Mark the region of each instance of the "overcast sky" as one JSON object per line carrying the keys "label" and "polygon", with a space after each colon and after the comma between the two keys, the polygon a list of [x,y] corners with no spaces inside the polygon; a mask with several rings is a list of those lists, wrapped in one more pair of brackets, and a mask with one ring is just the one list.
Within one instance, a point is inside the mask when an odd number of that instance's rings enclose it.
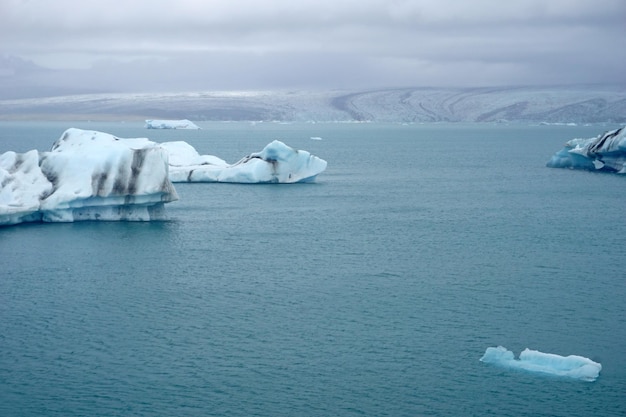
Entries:
{"label": "overcast sky", "polygon": [[[173,0],[129,0],[123,3],[107,0],[0,0],[0,54],[14,55],[51,68],[81,70],[69,72],[77,83],[94,83],[105,89],[112,86],[122,90],[147,90],[313,88],[367,88],[411,86],[475,86],[595,83],[625,83],[626,75],[626,0]],[[57,82],[70,82],[58,75]]]}

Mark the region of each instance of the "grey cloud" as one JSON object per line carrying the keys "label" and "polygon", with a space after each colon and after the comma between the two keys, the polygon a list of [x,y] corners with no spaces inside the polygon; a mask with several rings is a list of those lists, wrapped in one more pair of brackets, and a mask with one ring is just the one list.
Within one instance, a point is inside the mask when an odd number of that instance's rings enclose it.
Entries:
{"label": "grey cloud", "polygon": [[[204,1],[182,0],[164,8],[161,3],[144,0],[131,1],[121,9],[101,0],[78,3],[70,0],[30,1],[4,0],[0,6],[0,51],[32,59],[38,62],[70,67],[89,64],[91,71],[74,71],[71,76],[78,82],[96,82],[110,89],[188,88],[193,85],[205,88],[327,87],[449,84],[454,85],[520,84],[622,82],[626,64],[620,53],[625,36],[626,4],[621,0],[553,0],[549,2],[534,0],[507,2],[488,0],[465,1],[461,0],[422,1],[416,0],[332,0]],[[62,82],[60,73],[45,82]],[[610,65],[598,65],[610,57]]]}

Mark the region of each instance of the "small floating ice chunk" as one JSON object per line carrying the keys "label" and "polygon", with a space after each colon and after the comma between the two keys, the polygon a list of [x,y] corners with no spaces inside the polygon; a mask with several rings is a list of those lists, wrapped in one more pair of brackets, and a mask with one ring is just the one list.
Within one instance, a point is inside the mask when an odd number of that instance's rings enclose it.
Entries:
{"label": "small floating ice chunk", "polygon": [[520,354],[519,359],[515,359],[513,353],[502,346],[487,348],[484,355],[479,361],[507,368],[508,368],[572,378],[591,382],[596,380],[602,368],[601,364],[593,361],[588,358],[576,355],[564,356],[532,350],[527,348]]}
{"label": "small floating ice chunk", "polygon": [[196,124],[186,119],[181,120],[146,120],[146,128],[149,129],[200,129]]}

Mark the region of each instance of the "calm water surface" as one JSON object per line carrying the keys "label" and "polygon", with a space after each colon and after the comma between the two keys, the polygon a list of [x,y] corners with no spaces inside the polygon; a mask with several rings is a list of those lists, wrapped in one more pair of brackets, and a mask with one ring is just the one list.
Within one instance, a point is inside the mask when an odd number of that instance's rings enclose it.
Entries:
{"label": "calm water surface", "polygon": [[[154,131],[135,123],[4,123],[0,124],[0,151],[47,150],[68,126],[99,130],[125,137],[149,137],[155,141],[186,140],[204,154],[214,154],[232,163],[276,139],[324,158],[330,164],[315,184],[275,185],[177,184],[180,201],[166,205],[170,221],[149,223],[115,223],[31,224],[0,228],[0,416],[148,415],[153,416],[421,416],[625,416],[626,412],[626,289],[623,261],[626,236],[624,177],[546,168],[544,163],[571,137],[592,137],[613,126],[434,125],[206,123],[201,131]],[[603,364],[599,380],[590,383],[501,369],[478,362],[487,347],[501,345],[518,353],[526,347],[546,352],[583,355]]]}

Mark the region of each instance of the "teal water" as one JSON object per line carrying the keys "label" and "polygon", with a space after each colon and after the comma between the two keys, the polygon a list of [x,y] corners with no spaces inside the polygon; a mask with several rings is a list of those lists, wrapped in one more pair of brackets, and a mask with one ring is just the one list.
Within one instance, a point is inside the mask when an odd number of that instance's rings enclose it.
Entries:
{"label": "teal water", "polygon": [[[316,184],[275,185],[177,184],[180,201],[165,206],[171,220],[152,223],[115,223],[31,224],[0,228],[0,416],[148,415],[153,416],[421,416],[624,416],[626,412],[626,290],[623,259],[626,236],[623,176],[545,168],[546,161],[571,137],[593,137],[612,126],[293,124],[206,123],[201,131],[149,131],[134,123],[0,123],[0,152],[48,149],[67,127],[93,128],[125,137],[147,136],[156,141],[186,140],[200,151],[234,161],[276,139],[326,159],[329,165]],[[487,347],[499,345],[518,353],[527,347],[545,352],[586,356],[603,364],[599,380],[590,383],[498,368],[478,362]]]}

